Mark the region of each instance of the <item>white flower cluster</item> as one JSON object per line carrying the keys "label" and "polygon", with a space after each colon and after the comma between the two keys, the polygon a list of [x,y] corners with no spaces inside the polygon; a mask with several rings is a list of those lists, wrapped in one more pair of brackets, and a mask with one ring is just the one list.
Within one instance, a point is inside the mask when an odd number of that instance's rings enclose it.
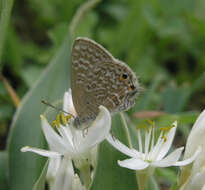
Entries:
{"label": "white flower cluster", "polygon": [[[149,130],[145,130],[145,136],[143,141],[141,129],[137,129],[138,145],[138,149],[129,148],[110,134],[111,124],[111,116],[108,110],[104,106],[99,106],[100,111],[96,119],[85,133],[73,127],[72,122],[68,122],[64,125],[60,124],[56,127],[56,131],[52,128],[44,116],[41,116],[42,126],[43,131],[49,146],[50,151],[26,146],[21,149],[22,152],[30,151],[50,158],[47,175],[47,179],[51,190],[65,189],[74,190],[82,190],[89,189],[92,179],[92,175],[90,169],[90,165],[95,167],[96,159],[97,145],[105,139],[114,147],[121,152],[130,157],[130,158],[122,161],[118,161],[118,164],[123,167],[138,171],[138,176],[142,170],[143,174],[147,172],[147,178],[151,175],[156,167],[182,166],[182,170],[180,178],[180,190],[205,190],[205,183],[203,179],[205,179],[205,143],[203,143],[205,135],[205,111],[200,115],[193,127],[187,141],[184,159],[183,161],[179,161],[184,147],[177,148],[172,153],[168,154],[174,138],[177,127],[177,122],[175,121],[170,128],[162,130],[157,140],[155,142],[155,128],[153,123],[150,123]],[[64,96],[64,101],[63,110],[76,116],[75,108],[74,108],[72,100],[71,91],[67,91]],[[73,163],[82,173],[83,182],[75,172],[74,174]],[[138,178],[139,189],[144,189],[144,184],[140,184],[140,178]],[[143,183],[145,183],[146,179],[143,179]]]}

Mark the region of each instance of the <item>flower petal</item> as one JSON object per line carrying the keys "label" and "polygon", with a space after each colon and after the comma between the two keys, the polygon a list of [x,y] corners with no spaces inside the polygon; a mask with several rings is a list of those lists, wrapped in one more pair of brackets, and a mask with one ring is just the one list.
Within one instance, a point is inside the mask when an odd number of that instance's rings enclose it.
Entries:
{"label": "flower petal", "polygon": [[186,147],[184,155],[185,158],[188,158],[193,155],[198,146],[202,146],[202,150],[205,150],[205,145],[204,141],[205,135],[205,109],[199,116],[196,121],[187,139]]}
{"label": "flower petal", "polygon": [[57,173],[58,170],[61,162],[61,157],[58,157],[54,158],[50,158],[48,168],[46,177],[48,182],[49,183],[53,184],[52,183],[54,179],[55,180]]}
{"label": "flower petal", "polygon": [[58,132],[59,132],[62,137],[63,139],[64,137],[64,141],[67,142],[66,145],[68,149],[72,152],[73,150],[74,145],[73,144],[73,138],[70,128],[73,127],[68,125],[65,127],[61,125],[59,126],[61,127],[57,127]]}
{"label": "flower petal", "polygon": [[77,115],[77,114],[74,107],[72,99],[72,95],[71,90],[70,88],[68,91],[64,93],[64,99],[63,110],[64,110],[69,113],[75,116]]}
{"label": "flower petal", "polygon": [[106,139],[111,145],[121,152],[127,155],[128,156],[133,157],[135,158],[140,157],[141,153],[135,150],[136,149],[131,149],[127,147],[127,146],[122,143],[117,139],[113,137],[109,134]]}
{"label": "flower petal", "polygon": [[61,156],[61,154],[57,152],[52,151],[48,151],[43,149],[33,148],[35,147],[24,146],[26,147],[21,148],[21,152],[33,152],[38,154],[42,156],[53,158],[57,158],[57,157]]}
{"label": "flower petal", "polygon": [[197,157],[193,164],[192,170],[191,174],[192,172],[192,175],[194,175],[199,172],[201,168],[204,167],[205,159],[205,151],[204,153],[203,149]]}
{"label": "flower petal", "polygon": [[109,133],[111,126],[111,116],[109,112],[104,106],[101,106],[99,107],[100,111],[97,117],[93,123],[92,124],[90,128],[88,128],[88,132],[84,138],[82,140],[78,147],[79,151],[84,151],[91,148],[95,145],[99,143],[104,140]]}
{"label": "flower petal", "polygon": [[66,157],[64,157],[59,168],[56,176],[56,180],[54,186],[53,190],[54,189],[58,190],[56,189],[65,190],[72,189],[72,185],[74,176],[74,172],[72,164],[72,161]]}
{"label": "flower petal", "polygon": [[161,160],[154,162],[151,163],[152,166],[161,167],[168,167],[174,165],[179,159],[184,148],[182,147],[180,148],[179,148],[174,151],[168,155],[168,156]]}
{"label": "flower petal", "polygon": [[166,142],[162,143],[160,150],[158,153],[157,160],[161,160],[168,152],[172,144],[175,134],[177,126],[177,122],[176,121],[173,123],[174,127],[170,129],[170,130],[166,136]]}
{"label": "flower petal", "polygon": [[204,127],[201,125],[205,123],[205,110],[203,110],[195,122],[192,128],[192,129],[199,128],[199,126],[202,127]]}
{"label": "flower petal", "polygon": [[205,168],[201,168],[200,172],[199,172],[195,175],[192,177],[190,185],[188,186],[188,190],[196,190],[200,189],[201,190],[203,187],[205,183],[204,181],[205,177]]}
{"label": "flower petal", "polygon": [[148,156],[149,160],[157,160],[158,152],[159,152],[163,142],[164,142],[163,138],[162,137],[163,133],[161,132],[158,138],[156,143],[149,153]]}
{"label": "flower petal", "polygon": [[194,155],[189,158],[182,161],[178,161],[173,165],[178,166],[184,166],[189,164],[193,162],[197,157],[201,151],[201,147],[199,147],[194,154]]}
{"label": "flower petal", "polygon": [[79,177],[76,173],[73,180],[73,184],[72,188],[73,186],[72,190],[86,190],[85,186],[82,185]]}
{"label": "flower petal", "polygon": [[144,160],[133,158],[129,159],[127,159],[122,161],[118,161],[118,164],[122,167],[128,168],[134,170],[142,170],[148,167],[149,165],[149,163],[142,161]]}
{"label": "flower petal", "polygon": [[58,135],[53,129],[47,121],[45,117],[42,114],[41,117],[42,128],[47,141],[51,149],[57,152],[63,153],[62,154],[66,152],[67,148],[66,144],[63,140],[63,138]]}

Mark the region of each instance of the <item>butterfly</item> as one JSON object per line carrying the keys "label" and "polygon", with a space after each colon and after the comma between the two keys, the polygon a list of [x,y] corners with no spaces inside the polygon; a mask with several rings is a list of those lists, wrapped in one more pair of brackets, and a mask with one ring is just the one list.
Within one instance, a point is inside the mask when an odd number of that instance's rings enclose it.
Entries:
{"label": "butterfly", "polygon": [[90,39],[83,37],[78,37],[74,42],[72,47],[71,58],[71,85],[73,102],[77,115],[77,116],[74,120],[74,127],[81,129],[86,128],[94,121],[98,114],[100,105],[104,106],[113,114],[118,112],[127,110],[132,107],[135,103],[137,95],[140,90],[139,83],[135,73],[131,69],[128,65],[121,61],[113,57],[106,49],[96,42]]}

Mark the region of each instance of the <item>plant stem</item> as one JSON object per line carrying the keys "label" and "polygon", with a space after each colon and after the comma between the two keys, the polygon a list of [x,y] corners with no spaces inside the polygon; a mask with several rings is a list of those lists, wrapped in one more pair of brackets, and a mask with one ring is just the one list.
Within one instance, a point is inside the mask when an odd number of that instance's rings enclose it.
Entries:
{"label": "plant stem", "polygon": [[146,186],[147,179],[147,175],[145,173],[143,174],[139,174],[137,175],[138,189],[140,190],[144,190]]}
{"label": "plant stem", "polygon": [[136,174],[138,185],[138,189],[140,190],[144,190],[146,188],[149,178],[153,173],[155,169],[153,167],[149,167],[145,169],[140,171],[136,172]]}

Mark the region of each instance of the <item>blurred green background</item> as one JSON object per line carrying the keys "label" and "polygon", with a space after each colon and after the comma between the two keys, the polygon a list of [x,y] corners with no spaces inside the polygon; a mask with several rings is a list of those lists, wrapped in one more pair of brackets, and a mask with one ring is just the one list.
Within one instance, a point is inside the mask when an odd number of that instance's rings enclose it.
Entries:
{"label": "blurred green background", "polygon": [[[196,118],[197,114],[205,108],[205,10],[205,4],[204,0],[136,0],[102,0],[98,5],[86,14],[79,24],[76,30],[75,36],[85,36],[95,40],[111,52],[113,56],[126,62],[136,73],[139,78],[141,84],[144,89],[139,98],[135,107],[128,112],[135,122],[134,113],[141,111],[150,110],[161,111],[169,113],[160,120],[172,120],[173,115],[179,119],[180,123],[180,129],[178,132],[177,144],[184,144],[189,128]],[[0,68],[3,75],[14,89],[21,100],[24,96],[32,87],[46,66],[60,47],[68,33],[68,27],[77,9],[85,1],[81,0],[32,0],[28,1],[24,0],[14,1],[8,27],[3,37],[5,41],[2,53]],[[16,109],[9,93],[5,85],[1,79],[0,86],[0,149],[4,150],[6,146],[7,137],[12,119]],[[3,13],[3,9],[7,1],[1,0],[0,5],[1,20]],[[162,171],[157,171],[160,177]]]}

